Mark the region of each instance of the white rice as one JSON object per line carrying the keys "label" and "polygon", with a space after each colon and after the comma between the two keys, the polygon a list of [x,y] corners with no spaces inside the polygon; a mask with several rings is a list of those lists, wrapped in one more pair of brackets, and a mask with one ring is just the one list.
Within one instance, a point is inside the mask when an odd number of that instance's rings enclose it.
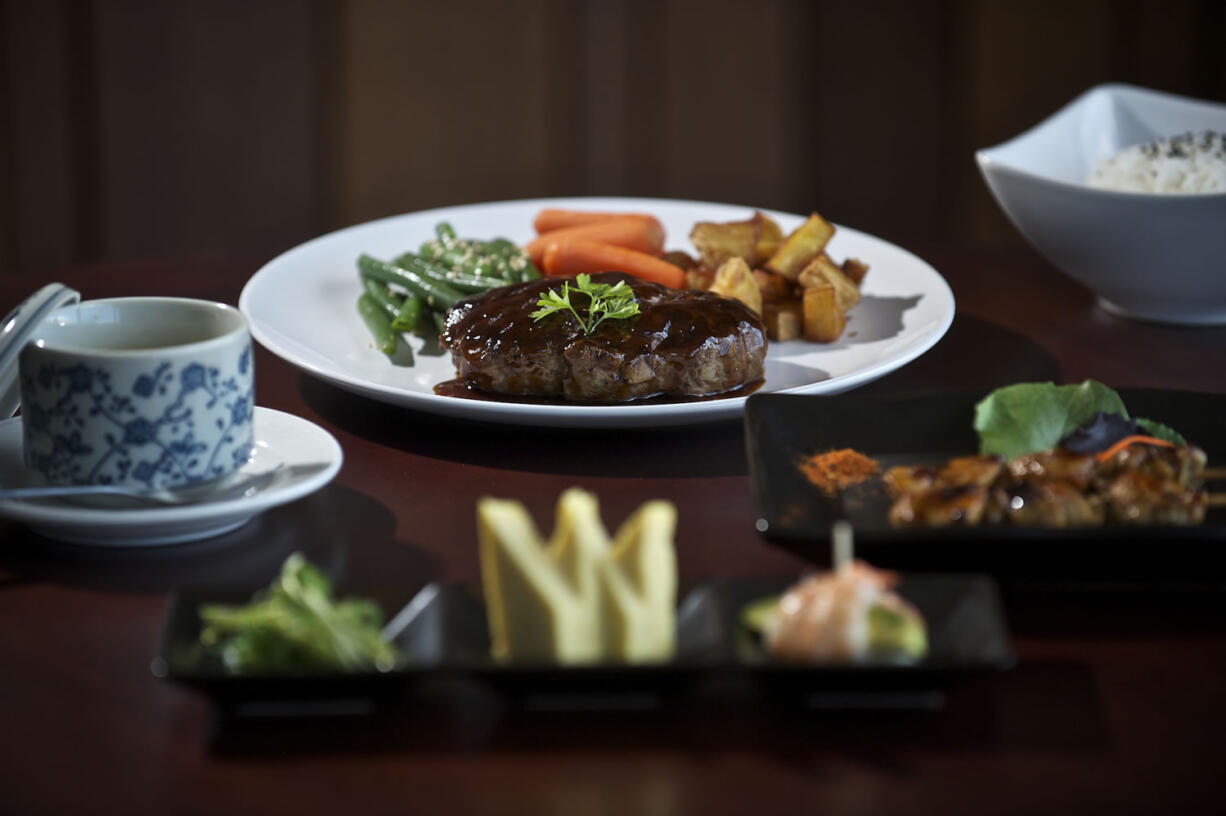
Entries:
{"label": "white rice", "polygon": [[1129,147],[1110,157],[1099,162],[1088,180],[1090,186],[1128,192],[1180,194],[1226,193],[1226,133],[1207,130],[1199,133],[1188,133]]}

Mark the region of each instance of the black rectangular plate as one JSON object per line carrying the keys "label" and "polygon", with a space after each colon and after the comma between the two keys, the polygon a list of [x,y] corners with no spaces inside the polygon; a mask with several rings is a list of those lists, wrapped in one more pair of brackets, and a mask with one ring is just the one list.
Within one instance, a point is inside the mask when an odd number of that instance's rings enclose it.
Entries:
{"label": "black rectangular plate", "polygon": [[962,677],[1011,667],[1015,659],[996,585],[986,576],[925,574],[904,577],[899,592],[917,606],[929,625],[930,653],[917,665],[787,665],[772,660],[739,621],[741,609],[749,602],[784,591],[789,580],[722,581],[695,586],[679,605],[675,658],[662,664],[573,666],[498,664],[489,659],[489,640],[483,605],[464,587],[436,584],[425,586],[388,624],[405,659],[403,665],[387,673],[313,674],[238,676],[227,673],[219,663],[201,655],[196,646],[201,626],[196,610],[201,603],[242,603],[251,592],[182,589],[172,595],[154,673],[200,690],[224,708],[308,713],[327,703],[381,701],[409,694],[423,681],[460,677],[482,683],[514,700],[548,705],[551,698],[584,697],[586,708],[622,707],[629,697],[647,697],[659,703],[693,691],[714,676],[731,677],[761,695],[918,692],[941,689]]}
{"label": "black rectangular plate", "polygon": [[[969,389],[886,397],[855,394],[820,396],[773,394],[751,396],[746,409],[746,441],[751,481],[758,510],[757,527],[768,539],[821,565],[829,564],[830,525],[844,517],[854,526],[857,555],[878,566],[912,570],[968,570],[1031,576],[1081,578],[1185,575],[1223,566],[1223,540],[1226,536],[1226,508],[1211,509],[1202,526],[1109,526],[1059,530],[988,525],[970,528],[894,529],[888,523],[889,500],[878,478],[829,497],[809,483],[797,467],[800,458],[832,449],[852,448],[881,462],[883,471],[892,465],[925,463],[978,452],[978,441],[973,427],[974,407],[989,392]],[[1162,421],[1205,450],[1211,465],[1226,460],[1226,395],[1164,390],[1124,389],[1118,390],[1131,415]]]}

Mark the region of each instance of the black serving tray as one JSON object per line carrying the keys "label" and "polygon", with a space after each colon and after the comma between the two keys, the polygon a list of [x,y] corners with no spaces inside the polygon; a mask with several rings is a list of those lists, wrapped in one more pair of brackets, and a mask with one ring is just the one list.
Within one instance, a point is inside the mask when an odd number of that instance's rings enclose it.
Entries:
{"label": "black serving tray", "polygon": [[[878,566],[909,570],[969,570],[1011,575],[1078,578],[1137,578],[1219,574],[1226,563],[1223,553],[1226,530],[1226,508],[1210,509],[1203,524],[1195,526],[1108,526],[1073,529],[1024,528],[989,525],[967,528],[895,529],[888,524],[889,498],[878,478],[828,497],[808,482],[797,466],[799,458],[832,449],[852,448],[880,462],[882,471],[894,465],[932,463],[978,451],[978,441],[973,428],[974,407],[989,391],[966,389],[887,397],[856,394],[821,396],[773,394],[751,396],[746,405],[746,440],[751,480],[758,510],[757,528],[768,539],[822,566],[830,562],[829,534],[833,521],[846,518],[854,526],[857,555]],[[1226,461],[1226,395],[1166,390],[1118,389],[1130,414],[1162,421],[1205,450],[1211,464]]]}
{"label": "black serving tray", "polygon": [[920,609],[929,627],[930,653],[916,665],[796,665],[777,662],[764,653],[756,637],[740,624],[740,610],[749,602],[782,592],[792,580],[723,581],[698,585],[687,593],[678,608],[675,659],[660,664],[567,666],[536,664],[497,664],[489,658],[489,641],[483,605],[465,586],[429,584],[391,619],[384,631],[402,651],[403,663],[390,672],[233,675],[196,648],[201,626],[196,610],[201,603],[239,603],[250,597],[250,591],[180,590],[171,597],[154,674],[199,690],[229,711],[292,714],[360,708],[413,694],[422,683],[453,680],[475,681],[516,702],[549,708],[550,701],[583,699],[584,708],[621,708],[628,698],[663,703],[711,687],[713,677],[727,680],[756,696],[820,695],[881,694],[871,699],[889,705],[890,695],[940,690],[965,676],[1010,668],[1015,661],[996,585],[986,576],[925,574],[905,577],[899,591]]}

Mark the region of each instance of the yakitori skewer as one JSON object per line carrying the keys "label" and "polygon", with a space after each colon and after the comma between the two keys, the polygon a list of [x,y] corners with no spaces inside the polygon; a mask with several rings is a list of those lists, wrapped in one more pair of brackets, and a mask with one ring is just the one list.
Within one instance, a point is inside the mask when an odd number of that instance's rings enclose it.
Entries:
{"label": "yakitori skewer", "polygon": [[889,518],[894,526],[961,526],[996,523],[1050,527],[1094,526],[1106,523],[1195,525],[1202,522],[1207,508],[1226,506],[1226,495],[1208,494],[1205,482],[1226,480],[1226,468],[1205,469],[1205,454],[1198,447],[1169,445],[1113,448],[1103,452],[1086,454],[1060,449],[1021,456],[1011,460],[997,455],[976,455],[954,458],[939,466],[891,467],[883,479],[895,498]]}

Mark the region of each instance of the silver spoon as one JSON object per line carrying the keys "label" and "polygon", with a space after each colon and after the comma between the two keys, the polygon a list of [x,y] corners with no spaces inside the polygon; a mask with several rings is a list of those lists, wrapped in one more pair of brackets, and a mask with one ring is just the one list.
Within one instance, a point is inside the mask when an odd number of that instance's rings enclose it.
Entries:
{"label": "silver spoon", "polygon": [[312,466],[295,466],[291,470],[282,462],[271,468],[254,474],[245,474],[236,478],[224,478],[220,484],[214,483],[148,490],[114,485],[83,485],[0,488],[0,500],[42,498],[66,498],[73,499],[89,497],[110,498],[134,502],[129,506],[154,505],[172,506],[221,501],[250,497],[267,488],[281,475],[295,475]]}

